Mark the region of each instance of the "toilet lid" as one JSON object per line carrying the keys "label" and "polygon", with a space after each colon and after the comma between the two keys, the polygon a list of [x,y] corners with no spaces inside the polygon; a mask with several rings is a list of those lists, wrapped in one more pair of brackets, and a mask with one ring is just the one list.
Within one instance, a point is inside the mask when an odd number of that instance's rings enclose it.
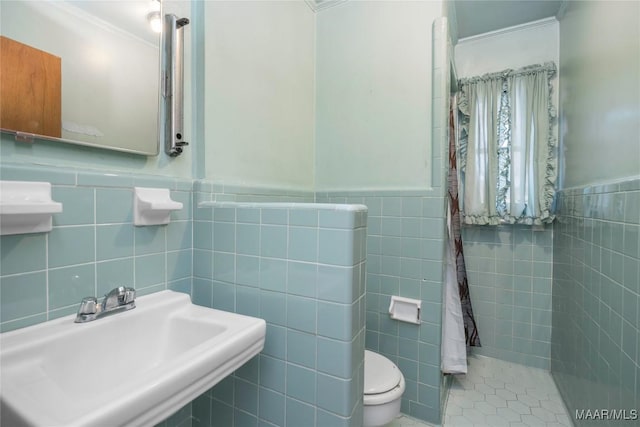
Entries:
{"label": "toilet lid", "polygon": [[394,388],[400,383],[401,373],[395,364],[385,357],[369,350],[365,350],[364,367],[364,394],[375,394],[384,393]]}

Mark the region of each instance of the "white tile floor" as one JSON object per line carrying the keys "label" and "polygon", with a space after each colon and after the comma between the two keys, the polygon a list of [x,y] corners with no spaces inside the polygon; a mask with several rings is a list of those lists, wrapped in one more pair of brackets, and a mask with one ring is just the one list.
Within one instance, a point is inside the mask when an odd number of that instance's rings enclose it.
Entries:
{"label": "white tile floor", "polygon": [[544,370],[533,368],[483,356],[470,356],[468,360],[469,366],[467,375],[459,375],[454,378],[445,410],[443,426],[448,427],[527,427],[572,427],[572,423],[550,373]]}
{"label": "white tile floor", "polygon": [[[544,370],[524,366],[482,356],[470,356],[468,359],[469,367],[467,375],[459,375],[454,378],[445,410],[443,421],[443,427],[572,427],[572,423],[549,372]],[[401,415],[387,427],[428,427],[432,425],[409,417]]]}
{"label": "white tile floor", "polygon": [[432,427],[432,425],[422,421],[409,417],[402,414],[399,416],[386,426],[384,427]]}

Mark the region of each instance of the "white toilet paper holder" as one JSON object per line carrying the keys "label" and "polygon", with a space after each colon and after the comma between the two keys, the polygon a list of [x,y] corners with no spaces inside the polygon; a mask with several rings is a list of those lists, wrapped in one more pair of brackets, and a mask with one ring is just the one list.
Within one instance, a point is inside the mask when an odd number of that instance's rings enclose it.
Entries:
{"label": "white toilet paper holder", "polygon": [[389,313],[392,319],[420,325],[421,319],[421,305],[422,301],[414,299],[396,296],[392,296],[389,308]]}

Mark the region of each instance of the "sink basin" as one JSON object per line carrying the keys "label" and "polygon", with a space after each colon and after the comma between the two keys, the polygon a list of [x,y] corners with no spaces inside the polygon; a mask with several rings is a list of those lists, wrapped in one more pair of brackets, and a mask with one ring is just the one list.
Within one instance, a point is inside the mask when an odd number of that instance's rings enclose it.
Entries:
{"label": "sink basin", "polygon": [[0,417],[0,426],[151,426],[163,420],[227,376],[263,349],[266,327],[265,320],[193,305],[188,295],[171,291],[164,291],[137,298],[135,309],[119,313],[86,323],[74,323],[75,315],[69,316],[0,335]]}

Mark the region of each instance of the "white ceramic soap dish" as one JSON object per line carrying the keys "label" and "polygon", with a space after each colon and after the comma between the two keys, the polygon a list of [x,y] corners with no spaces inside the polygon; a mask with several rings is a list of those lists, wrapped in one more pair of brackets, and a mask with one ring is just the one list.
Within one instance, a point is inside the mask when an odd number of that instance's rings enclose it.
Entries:
{"label": "white ceramic soap dish", "polygon": [[62,212],[62,204],[51,200],[51,184],[47,182],[7,181],[0,181],[0,235],[6,235],[52,231],[52,214]]}
{"label": "white ceramic soap dish", "polygon": [[170,221],[170,212],[182,209],[183,205],[182,203],[171,200],[169,189],[134,187],[134,225],[138,226],[157,225],[168,224]]}

